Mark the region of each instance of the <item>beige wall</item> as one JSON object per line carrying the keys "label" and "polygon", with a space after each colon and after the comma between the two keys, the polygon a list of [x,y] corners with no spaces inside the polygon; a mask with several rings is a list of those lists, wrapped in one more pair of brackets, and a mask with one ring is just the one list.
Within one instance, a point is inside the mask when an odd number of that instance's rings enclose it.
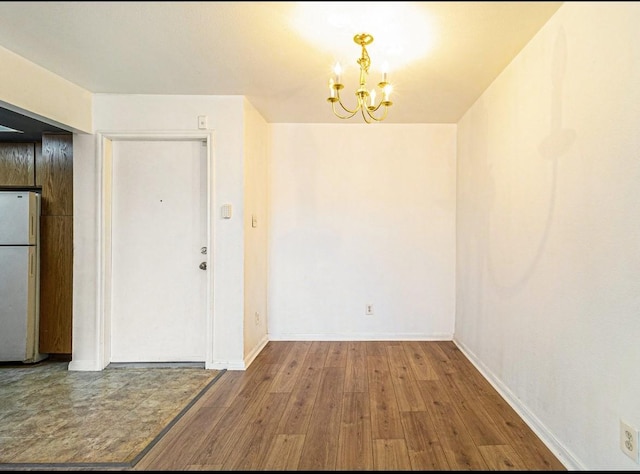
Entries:
{"label": "beige wall", "polygon": [[92,133],[92,93],[25,59],[0,46],[0,64],[3,71],[0,75],[0,106],[73,132]]}
{"label": "beige wall", "polygon": [[640,143],[637,136],[640,119],[640,7],[639,3],[566,2],[458,123],[458,201],[456,330],[454,338],[521,411],[524,416],[560,453],[569,466],[581,469],[639,469],[620,449],[620,418],[640,428],[640,379],[637,374],[640,360],[640,213]]}
{"label": "beige wall", "polygon": [[244,308],[244,359],[249,363],[268,341],[267,334],[268,321],[267,308],[267,237],[269,222],[267,212],[267,159],[269,132],[269,127],[263,118],[249,102],[244,100],[244,128],[245,132],[244,149],[245,178],[244,183],[245,202],[244,219],[245,246],[244,259],[244,287],[245,291]]}

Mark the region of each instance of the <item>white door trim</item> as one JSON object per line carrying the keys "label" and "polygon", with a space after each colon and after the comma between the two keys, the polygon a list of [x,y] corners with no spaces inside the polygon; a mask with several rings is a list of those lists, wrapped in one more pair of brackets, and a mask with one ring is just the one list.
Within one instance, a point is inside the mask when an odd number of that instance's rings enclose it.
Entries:
{"label": "white door trim", "polygon": [[205,130],[196,132],[183,131],[139,132],[124,132],[110,131],[96,132],[98,201],[97,206],[97,244],[98,267],[96,286],[96,359],[100,371],[110,363],[111,311],[111,213],[112,191],[111,175],[112,157],[112,142],[127,140],[143,141],[182,140],[188,141],[201,140],[206,142],[207,152],[207,235],[206,240],[209,251],[206,288],[206,344],[205,369],[213,368],[213,333],[214,309],[213,305],[214,259],[214,221],[211,210],[215,209],[214,194],[214,132]]}

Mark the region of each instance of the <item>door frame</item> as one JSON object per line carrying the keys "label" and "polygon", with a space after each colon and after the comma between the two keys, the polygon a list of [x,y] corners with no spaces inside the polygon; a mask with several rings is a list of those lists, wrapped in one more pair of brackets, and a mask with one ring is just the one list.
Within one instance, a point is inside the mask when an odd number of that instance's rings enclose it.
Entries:
{"label": "door frame", "polygon": [[135,132],[96,132],[98,153],[97,178],[98,191],[97,216],[98,227],[97,234],[98,271],[96,294],[97,305],[96,318],[96,359],[102,371],[111,361],[111,303],[112,291],[111,282],[112,278],[111,257],[112,244],[111,239],[112,227],[111,216],[113,194],[112,181],[113,141],[205,141],[207,151],[206,166],[207,178],[206,201],[207,216],[206,229],[206,245],[209,250],[207,262],[205,316],[206,333],[205,342],[205,369],[213,369],[213,340],[214,317],[213,296],[214,267],[211,263],[214,259],[213,251],[214,221],[211,213],[214,208],[214,131],[204,130],[196,132],[185,131]]}

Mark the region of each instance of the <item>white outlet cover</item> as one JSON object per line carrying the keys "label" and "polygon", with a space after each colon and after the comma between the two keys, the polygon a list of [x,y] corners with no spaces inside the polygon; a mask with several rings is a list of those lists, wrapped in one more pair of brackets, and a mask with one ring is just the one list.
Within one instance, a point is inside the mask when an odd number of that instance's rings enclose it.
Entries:
{"label": "white outlet cover", "polygon": [[622,451],[635,462],[639,464],[638,451],[638,430],[621,420],[620,425],[620,446]]}

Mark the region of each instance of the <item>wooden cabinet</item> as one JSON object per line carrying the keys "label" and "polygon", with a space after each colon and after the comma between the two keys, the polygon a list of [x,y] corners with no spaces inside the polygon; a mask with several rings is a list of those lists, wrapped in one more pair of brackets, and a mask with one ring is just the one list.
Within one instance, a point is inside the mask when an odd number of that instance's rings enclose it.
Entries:
{"label": "wooden cabinet", "polygon": [[41,147],[36,151],[35,167],[36,185],[41,187],[42,198],[40,274],[40,352],[51,354],[71,354],[72,350],[73,233],[73,134],[43,134]]}
{"label": "wooden cabinet", "polygon": [[0,185],[19,186],[35,186],[35,181],[34,167],[35,159],[35,143],[0,143]]}
{"label": "wooden cabinet", "polygon": [[73,216],[73,142],[71,134],[43,134],[41,150],[37,157],[35,174],[36,178],[36,184],[42,188],[42,216]]}
{"label": "wooden cabinet", "polygon": [[40,269],[41,273],[40,284],[40,318],[39,347],[41,353],[54,354],[71,354],[72,329],[73,243],[72,239],[73,231],[73,216],[41,216],[41,224]]}

